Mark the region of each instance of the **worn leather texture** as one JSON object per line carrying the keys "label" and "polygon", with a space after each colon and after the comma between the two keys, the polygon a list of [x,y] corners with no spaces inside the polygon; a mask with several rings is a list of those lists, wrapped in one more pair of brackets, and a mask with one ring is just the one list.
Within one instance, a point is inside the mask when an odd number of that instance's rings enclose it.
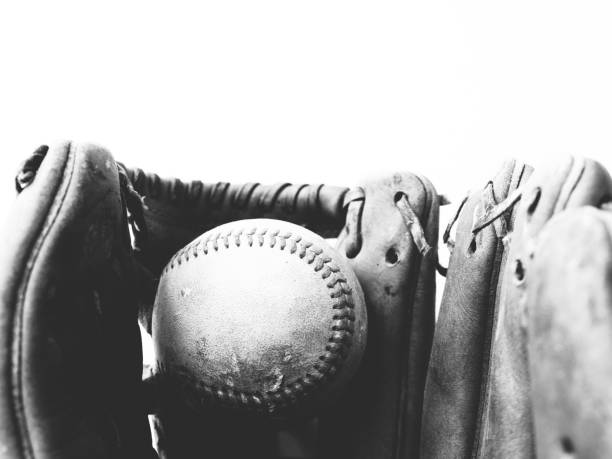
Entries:
{"label": "worn leather texture", "polygon": [[0,455],[6,458],[50,459],[83,458],[154,458],[146,414],[141,403],[142,349],[136,317],[138,305],[130,287],[131,271],[131,250],[118,169],[111,156],[103,149],[87,144],[61,143],[50,148],[42,147],[32,156],[17,180],[19,193],[3,231],[3,247],[0,258]]}
{"label": "worn leather texture", "polygon": [[507,247],[504,243],[504,238],[513,228],[513,212],[506,213],[495,222],[474,234],[474,225],[480,216],[503,201],[525,183],[532,171],[531,167],[520,162],[512,160],[505,163],[494,177],[482,188],[470,194],[459,210],[456,226],[456,231],[435,331],[424,399],[421,452],[422,458],[467,458],[473,456],[480,427],[482,396],[487,377],[491,339],[492,318],[497,305],[500,273],[507,260]]}
{"label": "worn leather texture", "polygon": [[612,359],[612,209],[602,210],[590,206],[564,212],[547,223],[534,247],[534,255],[527,293],[529,357],[537,457],[543,459],[564,457],[587,458],[612,457]]}
{"label": "worn leather texture", "polygon": [[285,221],[268,219],[246,219],[219,226],[197,238],[176,254],[168,263],[162,274],[154,306],[152,331],[158,368],[157,376],[173,387],[178,397],[170,402],[190,404],[194,410],[209,410],[213,407],[235,412],[236,417],[252,414],[279,419],[311,415],[335,397],[353,377],[361,361],[367,338],[367,313],[361,285],[345,259],[320,236],[300,226]]}
{"label": "worn leather texture", "polygon": [[554,215],[567,209],[590,205],[597,205],[609,199],[612,191],[612,181],[608,173],[599,163],[583,158],[567,156],[535,171],[526,184],[516,211],[515,225],[510,240],[509,261],[504,269],[499,296],[499,302],[494,314],[488,378],[484,389],[481,424],[474,453],[479,457],[535,457],[535,446],[532,418],[527,347],[527,305],[526,291],[529,283],[534,242],[542,228]]}
{"label": "worn leather texture", "polygon": [[438,231],[439,198],[433,186],[425,178],[408,173],[400,173],[372,181],[350,192],[347,198],[347,222],[338,240],[338,248],[345,253],[363,288],[367,304],[369,329],[368,344],[361,369],[339,400],[319,417],[320,458],[376,458],[383,459],[417,457],[419,449],[420,427],[423,390],[434,324],[436,250]]}

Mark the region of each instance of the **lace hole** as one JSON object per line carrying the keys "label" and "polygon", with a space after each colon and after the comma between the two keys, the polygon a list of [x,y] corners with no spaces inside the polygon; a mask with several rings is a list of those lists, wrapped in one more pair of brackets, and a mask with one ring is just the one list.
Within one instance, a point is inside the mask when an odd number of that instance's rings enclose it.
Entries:
{"label": "lace hole", "polygon": [[520,259],[516,259],[514,263],[514,268],[515,280],[519,283],[523,281],[525,277],[525,270],[522,262]]}
{"label": "lace hole", "polygon": [[470,242],[467,249],[467,256],[471,256],[472,255],[476,252],[477,248],[477,244],[476,239],[477,238],[473,237]]}
{"label": "lace hole", "polygon": [[357,245],[355,244],[349,244],[346,249],[345,251],[345,255],[348,259],[352,259],[356,257],[359,251]]}
{"label": "lace hole", "polygon": [[400,191],[399,191],[395,193],[394,198],[394,202],[396,203],[400,201],[406,195],[404,192]]}
{"label": "lace hole", "polygon": [[396,249],[392,248],[388,249],[385,255],[385,260],[387,264],[387,265],[392,266],[396,265],[399,261],[399,255]]}
{"label": "lace hole", "polygon": [[568,454],[572,454],[576,451],[575,450],[573,443],[569,437],[565,436],[561,438],[561,446],[564,453]]}
{"label": "lace hole", "polygon": [[536,209],[540,199],[541,195],[541,189],[542,188],[538,187],[533,190],[533,191],[531,195],[529,204],[527,208],[527,214],[532,216]]}

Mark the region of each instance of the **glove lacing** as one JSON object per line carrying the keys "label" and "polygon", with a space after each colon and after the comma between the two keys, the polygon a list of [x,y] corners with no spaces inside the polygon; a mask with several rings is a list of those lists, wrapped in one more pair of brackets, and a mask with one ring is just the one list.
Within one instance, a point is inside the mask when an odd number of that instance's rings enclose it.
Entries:
{"label": "glove lacing", "polygon": [[39,146],[22,165],[15,178],[15,186],[18,193],[20,193],[26,188],[33,183],[39,168],[49,149],[48,145]]}

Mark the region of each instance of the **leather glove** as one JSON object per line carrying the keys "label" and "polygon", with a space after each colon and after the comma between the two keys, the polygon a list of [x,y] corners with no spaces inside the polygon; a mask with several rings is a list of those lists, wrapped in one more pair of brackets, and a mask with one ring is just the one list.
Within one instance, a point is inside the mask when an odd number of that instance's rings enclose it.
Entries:
{"label": "leather glove", "polygon": [[[256,183],[237,184],[223,183],[184,182],[177,179],[162,179],[156,174],[146,173],[139,169],[126,169],[130,182],[142,197],[144,226],[146,233],[137,238],[136,258],[149,274],[152,281],[148,290],[142,293],[141,323],[151,332],[151,318],[157,280],[166,264],[176,252],[204,232],[230,221],[254,218],[272,218],[299,224],[325,237],[337,236],[343,224],[343,200],[348,188],[320,185],[298,185],[287,183],[264,185]],[[175,404],[153,376],[149,384],[155,388],[158,407],[154,421],[158,449],[162,457],[176,458],[199,457],[277,457],[279,426],[264,418],[259,419],[220,412],[211,408],[210,413],[199,413]]]}
{"label": "leather glove", "polygon": [[[442,437],[442,443],[449,442],[443,450],[432,444],[425,457],[444,457],[455,442],[461,445],[463,456],[490,457],[531,457],[535,456],[527,349],[527,300],[526,287],[529,282],[534,241],[542,228],[553,215],[565,209],[598,204],[609,197],[612,190],[612,182],[606,170],[596,162],[580,158],[566,157],[551,165],[535,172],[526,182],[503,201],[476,217],[471,232],[476,237],[472,252],[479,252],[478,235],[484,229],[509,215],[514,220],[505,237],[507,255],[500,257],[498,281],[490,285],[487,280],[490,275],[488,270],[475,270],[473,274],[481,280],[477,287],[487,289],[489,299],[479,304],[465,299],[461,294],[445,294],[439,319],[445,321],[447,317],[457,317],[453,326],[439,326],[434,338],[434,347],[439,355],[445,352],[454,353],[468,371],[477,374],[466,384],[478,387],[478,397],[472,395],[471,402],[460,408],[477,417],[470,432],[452,423]],[[460,373],[448,378],[445,365],[432,364],[428,377],[425,410],[426,416],[430,416],[429,406],[441,398],[443,392],[435,382],[447,378],[444,384],[460,396],[464,383]],[[456,345],[456,336],[463,336],[466,324],[478,317],[485,328],[478,359]],[[452,289],[456,281],[451,274],[454,261],[451,257],[446,288]],[[433,439],[433,432],[424,431],[424,437]],[[469,296],[472,288],[464,290]]]}
{"label": "leather glove", "polygon": [[[118,164],[107,151],[94,145],[65,143],[36,150],[17,177],[18,196],[5,234],[6,248],[0,260],[2,299],[0,311],[0,335],[5,342],[0,351],[0,443],[3,457],[32,458],[126,458],[155,457],[146,415],[154,412],[159,454],[163,457],[277,457],[278,432],[284,429],[299,430],[307,424],[318,425],[311,442],[313,457],[407,457],[418,450],[423,384],[433,329],[437,227],[439,198],[429,181],[406,172],[353,188],[312,185],[209,184],[166,179]],[[342,395],[325,407],[314,420],[292,420],[280,425],[263,420],[187,412],[165,404],[163,390],[152,378],[142,382],[142,351],[137,319],[150,330],[151,309],[160,272],[175,252],[203,232],[224,223],[245,218],[275,218],[300,224],[327,238],[340,236],[339,248],[347,255],[365,292],[372,331],[364,364]]]}
{"label": "leather glove", "polygon": [[[480,218],[520,188],[532,173],[532,167],[514,160],[505,163],[493,178],[482,188],[470,194],[462,203],[443,235],[443,241],[452,249],[435,332],[430,364],[427,377],[423,415],[422,456],[426,458],[471,457],[479,427],[479,421],[482,385],[486,378],[487,364],[491,335],[493,314],[496,304],[500,273],[507,260],[508,252],[504,239],[512,228],[513,214],[512,209],[502,215],[492,224],[479,229],[474,228]],[[456,225],[455,239],[451,241],[451,228]]]}
{"label": "leather glove", "polygon": [[337,405],[321,416],[321,456],[332,458],[379,458],[384,459],[417,457],[419,449],[423,392],[433,333],[435,310],[435,274],[437,263],[438,218],[440,199],[431,183],[423,177],[406,173],[367,183],[347,194],[347,213],[346,224],[339,238],[338,248],[345,253],[363,288],[367,304],[369,325],[368,344],[360,372]]}
{"label": "leather glove", "polygon": [[0,337],[3,341],[0,347],[0,456],[7,458],[154,458],[142,389],[142,345],[137,320],[137,292],[132,285],[135,274],[127,214],[133,199],[126,180],[107,151],[94,146],[68,143],[38,149],[25,163],[16,180],[18,195],[4,231],[4,248],[0,257]]}
{"label": "leather glove", "polygon": [[545,459],[563,457],[610,457],[612,453],[612,404],[609,391],[612,375],[610,356],[612,352],[611,328],[612,250],[612,209],[608,202],[599,209],[590,206],[566,211],[555,217],[545,226],[534,247],[534,256],[527,289],[529,371],[530,370],[537,457]]}
{"label": "leather glove", "polygon": [[[144,218],[150,239],[137,254],[138,259],[156,276],[173,253],[203,231],[228,221],[246,218],[275,218],[300,224],[326,237],[338,237],[337,249],[345,254],[365,293],[369,324],[368,345],[362,368],[340,397],[318,413],[306,448],[313,457],[380,458],[411,457],[418,451],[422,396],[434,322],[436,250],[439,198],[432,185],[425,179],[409,173],[399,174],[377,180],[352,189],[324,186],[282,184],[273,186],[185,183],[178,180],[165,180],[138,170],[127,170],[135,189],[143,196],[145,205]],[[211,457],[278,457],[277,433],[283,429],[301,433],[312,428],[311,420],[290,420],[281,425],[261,419],[254,420],[216,413],[209,416],[165,406],[156,415],[158,449],[163,457],[196,457],[203,451],[210,452]],[[142,317],[150,317],[150,309]]]}

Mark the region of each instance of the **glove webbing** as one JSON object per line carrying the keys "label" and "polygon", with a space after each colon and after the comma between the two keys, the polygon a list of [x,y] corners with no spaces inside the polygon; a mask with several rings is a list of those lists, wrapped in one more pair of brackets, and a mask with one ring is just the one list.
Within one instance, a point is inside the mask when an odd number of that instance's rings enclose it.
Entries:
{"label": "glove webbing", "polygon": [[156,174],[149,174],[139,169],[126,169],[129,178],[135,190],[143,196],[161,201],[171,202],[174,206],[195,207],[203,206],[212,209],[227,207],[239,210],[271,210],[275,208],[287,213],[318,213],[322,211],[332,217],[339,216],[342,199],[339,200],[338,209],[326,209],[321,202],[321,195],[324,190],[338,193],[341,197],[347,192],[346,188],[324,186],[319,184],[315,185],[303,184],[280,183],[268,185],[252,182],[241,184],[232,184],[228,182],[206,183],[199,181],[184,182],[178,179],[162,179]]}

